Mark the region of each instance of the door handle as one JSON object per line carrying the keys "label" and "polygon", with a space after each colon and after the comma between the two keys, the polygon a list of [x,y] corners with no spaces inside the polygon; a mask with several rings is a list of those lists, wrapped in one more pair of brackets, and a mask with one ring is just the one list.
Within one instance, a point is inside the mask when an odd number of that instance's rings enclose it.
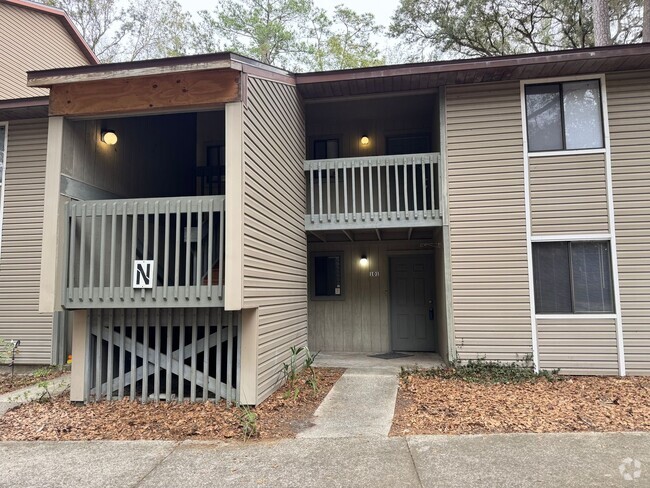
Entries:
{"label": "door handle", "polygon": [[433,308],[429,308],[429,320],[434,320],[434,310]]}

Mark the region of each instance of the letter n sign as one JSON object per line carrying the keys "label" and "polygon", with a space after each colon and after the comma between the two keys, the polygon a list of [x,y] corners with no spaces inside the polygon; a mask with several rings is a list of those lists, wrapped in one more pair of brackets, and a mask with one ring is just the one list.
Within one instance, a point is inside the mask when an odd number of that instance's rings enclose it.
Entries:
{"label": "letter n sign", "polygon": [[133,279],[133,289],[144,289],[153,287],[154,271],[154,260],[134,260]]}

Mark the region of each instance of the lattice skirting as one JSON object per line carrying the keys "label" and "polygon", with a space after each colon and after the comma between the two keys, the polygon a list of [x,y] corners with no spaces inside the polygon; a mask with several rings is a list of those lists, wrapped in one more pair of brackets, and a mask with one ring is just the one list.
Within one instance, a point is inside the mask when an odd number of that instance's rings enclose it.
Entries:
{"label": "lattice skirting", "polygon": [[143,402],[152,401],[204,401],[224,399],[228,402],[239,402],[240,364],[240,312],[227,312],[220,308],[182,309],[98,309],[90,311],[88,325],[89,329],[87,350],[85,394],[85,401],[112,400],[128,397],[132,400],[139,399]]}

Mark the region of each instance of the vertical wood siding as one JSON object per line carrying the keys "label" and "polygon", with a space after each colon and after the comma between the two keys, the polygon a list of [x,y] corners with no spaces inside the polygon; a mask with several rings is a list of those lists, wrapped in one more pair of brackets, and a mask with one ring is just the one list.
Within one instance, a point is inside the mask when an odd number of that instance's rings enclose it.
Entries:
{"label": "vertical wood siding", "polygon": [[650,71],[623,74],[607,75],[607,86],[612,162],[612,174],[615,212],[619,275],[626,367],[628,374],[650,374],[650,226],[648,222],[650,210],[650,123]]}
{"label": "vertical wood siding", "polygon": [[21,340],[20,353],[16,361],[26,364],[49,363],[51,354],[52,315],[38,313],[45,173],[45,166],[48,124],[46,119],[10,122],[8,129],[8,143],[6,159],[4,206],[2,229],[2,245],[0,251],[0,338]]}
{"label": "vertical wood siding", "polygon": [[616,343],[615,318],[595,319],[581,319],[573,316],[570,320],[563,320],[552,318],[546,319],[538,318],[537,321],[540,368],[550,370],[559,368],[562,374],[595,374],[614,375],[618,374],[618,357]]}
{"label": "vertical wood siding", "polygon": [[47,96],[49,90],[40,88],[30,88],[26,86],[26,71],[85,65],[89,62],[58,19],[51,15],[25,8],[0,3],[0,74],[0,100],[41,96]]}
{"label": "vertical wood siding", "polygon": [[257,402],[263,401],[279,384],[282,364],[289,359],[291,346],[305,346],[307,342],[307,246],[304,228],[305,197],[306,193],[303,166],[305,155],[303,108],[295,87],[261,79],[249,78],[247,104],[244,111],[244,254],[243,298],[245,308],[259,308],[258,349],[258,371]]}
{"label": "vertical wood siding", "polygon": [[515,360],[532,352],[532,341],[526,243],[523,144],[519,83],[505,83],[454,87],[448,87],[446,113],[448,183],[452,286],[455,327],[455,345],[461,359],[483,356],[497,360]]}
{"label": "vertical wood siding", "polygon": [[533,235],[595,233],[608,233],[607,194],[605,164],[605,154],[577,155],[568,155],[548,157],[529,157],[531,220]]}

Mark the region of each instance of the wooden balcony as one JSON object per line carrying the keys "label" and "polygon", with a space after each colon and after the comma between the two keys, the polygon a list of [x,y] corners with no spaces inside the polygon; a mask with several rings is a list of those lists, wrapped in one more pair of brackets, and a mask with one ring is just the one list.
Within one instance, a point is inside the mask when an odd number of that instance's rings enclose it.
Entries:
{"label": "wooden balcony", "polygon": [[305,230],[311,231],[425,227],[438,226],[442,224],[439,206],[439,165],[440,155],[436,153],[316,160],[307,160],[304,164],[307,180],[307,213],[305,217]]}
{"label": "wooden balcony", "polygon": [[[65,236],[66,240],[66,251],[63,275],[63,306],[68,309],[91,308],[223,307],[224,281],[224,196],[208,196],[115,200],[77,201],[66,204]],[[148,288],[137,289],[133,287],[135,260],[153,260],[153,270]]]}

